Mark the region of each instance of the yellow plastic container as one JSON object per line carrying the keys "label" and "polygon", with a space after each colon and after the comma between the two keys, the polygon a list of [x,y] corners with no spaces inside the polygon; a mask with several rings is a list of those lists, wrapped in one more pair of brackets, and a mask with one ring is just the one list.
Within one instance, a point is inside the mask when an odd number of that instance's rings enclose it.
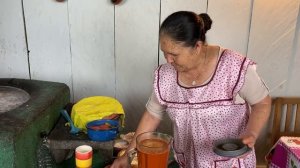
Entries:
{"label": "yellow plastic container", "polygon": [[84,160],[81,160],[76,158],[76,167],[79,168],[88,168],[92,167],[92,158]]}

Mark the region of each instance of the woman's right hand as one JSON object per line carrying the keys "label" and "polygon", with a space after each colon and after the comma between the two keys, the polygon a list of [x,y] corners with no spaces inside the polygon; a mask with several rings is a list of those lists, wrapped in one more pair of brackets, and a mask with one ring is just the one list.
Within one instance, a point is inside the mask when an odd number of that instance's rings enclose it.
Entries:
{"label": "woman's right hand", "polygon": [[113,164],[105,167],[106,168],[129,168],[130,166],[128,158],[126,153],[125,155],[122,156],[114,160]]}

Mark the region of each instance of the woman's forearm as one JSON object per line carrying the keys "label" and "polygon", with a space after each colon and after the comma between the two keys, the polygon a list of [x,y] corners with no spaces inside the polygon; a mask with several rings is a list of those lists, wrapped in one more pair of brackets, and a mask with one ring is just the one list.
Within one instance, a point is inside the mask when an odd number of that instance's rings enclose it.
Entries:
{"label": "woman's forearm", "polygon": [[268,120],[270,115],[271,109],[271,100],[270,96],[266,96],[265,98],[258,103],[255,104],[251,106],[251,113],[249,117],[249,119],[246,130],[249,133],[251,133],[257,138],[261,132],[261,131]]}
{"label": "woman's forearm", "polygon": [[132,141],[127,149],[127,151],[131,149],[136,147],[136,137],[140,134],[145,132],[154,131],[155,131],[159,124],[161,120],[152,115],[146,110],[143,115],[139,123],[138,127],[135,132],[134,137]]}

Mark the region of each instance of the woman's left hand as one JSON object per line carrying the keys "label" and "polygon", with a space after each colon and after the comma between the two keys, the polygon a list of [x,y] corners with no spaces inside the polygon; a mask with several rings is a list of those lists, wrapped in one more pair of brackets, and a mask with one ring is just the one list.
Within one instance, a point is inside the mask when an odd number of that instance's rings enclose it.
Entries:
{"label": "woman's left hand", "polygon": [[252,148],[254,147],[257,137],[258,136],[254,133],[246,131],[245,133],[240,136],[240,139],[241,137],[243,143],[249,147]]}

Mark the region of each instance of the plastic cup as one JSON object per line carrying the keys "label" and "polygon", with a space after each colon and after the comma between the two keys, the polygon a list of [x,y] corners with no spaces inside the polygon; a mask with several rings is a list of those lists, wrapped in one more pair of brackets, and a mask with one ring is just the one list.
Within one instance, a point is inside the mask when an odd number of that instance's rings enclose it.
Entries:
{"label": "plastic cup", "polygon": [[91,146],[87,145],[80,145],[82,146],[78,146],[75,150],[76,167],[79,168],[88,168],[92,166],[92,159],[93,151]]}
{"label": "plastic cup", "polygon": [[91,168],[92,166],[92,158],[84,160],[81,160],[76,158],[75,163],[76,161],[76,168]]}

